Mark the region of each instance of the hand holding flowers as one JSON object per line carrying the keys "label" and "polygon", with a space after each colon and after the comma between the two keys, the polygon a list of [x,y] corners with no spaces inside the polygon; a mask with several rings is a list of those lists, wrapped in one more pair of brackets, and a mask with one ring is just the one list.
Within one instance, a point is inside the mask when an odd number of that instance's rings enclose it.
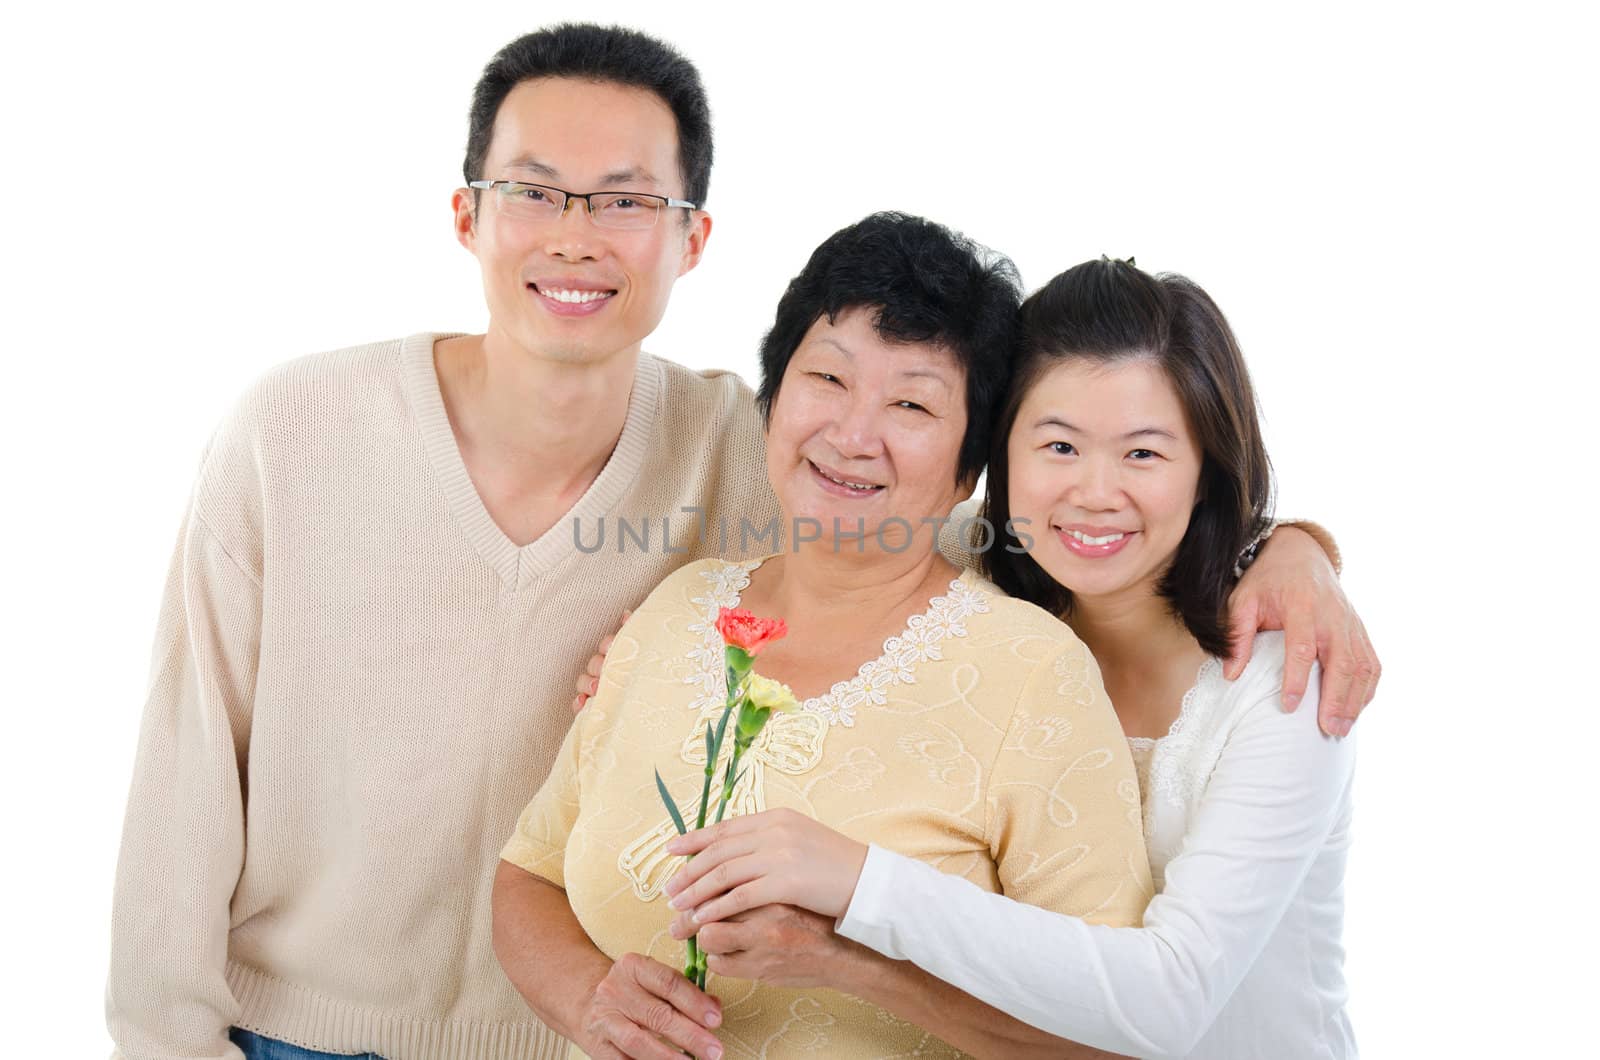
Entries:
{"label": "hand holding flowers", "polygon": [[847,912],[869,848],[792,809],[780,808],[734,819],[672,839],[667,850],[693,858],[666,884],[670,907],[680,911],[672,926],[673,937],[688,938],[702,925],[723,920],[766,905],[783,904],[797,906],[836,919]]}
{"label": "hand holding flowers", "polygon": [[850,977],[849,959],[866,953],[860,946],[834,933],[833,919],[790,905],[769,905],[702,927],[697,937],[701,953],[707,954],[708,968],[717,974],[789,988],[827,987],[840,990]]}

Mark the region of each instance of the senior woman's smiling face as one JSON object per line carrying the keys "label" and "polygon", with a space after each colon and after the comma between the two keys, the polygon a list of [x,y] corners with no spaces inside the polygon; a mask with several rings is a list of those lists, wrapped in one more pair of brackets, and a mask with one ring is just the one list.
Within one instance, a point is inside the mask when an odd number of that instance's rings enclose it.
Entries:
{"label": "senior woman's smiling face", "polygon": [[[846,536],[864,526],[867,551],[886,543],[892,552],[911,530],[930,543],[936,537],[923,519],[942,519],[971,492],[972,482],[956,483],[958,459],[967,423],[965,372],[953,354],[940,346],[885,341],[875,329],[876,309],[857,307],[842,312],[831,324],[824,316],[813,323],[790,359],[771,410],[767,433],[768,479],[789,520],[816,519],[823,543],[832,541],[835,518]],[[850,540],[837,544],[842,552],[860,547]]]}

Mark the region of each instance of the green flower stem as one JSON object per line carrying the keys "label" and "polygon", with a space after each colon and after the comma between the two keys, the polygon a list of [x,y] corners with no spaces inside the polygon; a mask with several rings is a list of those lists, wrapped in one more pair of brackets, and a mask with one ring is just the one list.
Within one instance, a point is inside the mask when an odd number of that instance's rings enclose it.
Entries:
{"label": "green flower stem", "polygon": [[[714,823],[720,823],[724,817],[738,779],[741,775],[739,769],[740,760],[752,741],[743,738],[742,734],[735,738],[734,750],[724,775],[724,781]],[[696,960],[696,975],[690,976],[700,989],[705,990],[708,976],[707,955],[702,951],[697,951]]]}
{"label": "green flower stem", "polygon": [[714,775],[715,764],[723,742],[729,720],[733,712],[734,704],[731,698],[719,720],[714,733],[709,725],[707,731],[707,759],[704,771],[703,789],[697,813],[696,829],[704,827],[709,806],[710,791]]}
{"label": "green flower stem", "polygon": [[749,747],[751,742],[736,735],[734,749],[724,776],[723,789],[713,824],[720,823],[723,819],[730,801],[739,776],[738,767],[743,754]]}
{"label": "green flower stem", "polygon": [[[696,818],[696,830],[705,827],[714,772],[732,715],[744,698],[744,684],[753,666],[753,656],[732,645],[725,647],[727,699],[725,708],[713,732],[709,723],[706,735],[706,758],[703,787]],[[706,954],[698,948],[696,934],[686,941],[686,958],[684,975],[704,990],[707,975]],[[721,804],[716,815],[716,823],[721,821],[732,790],[733,767],[742,753],[739,736],[736,732],[734,756],[723,790]]]}

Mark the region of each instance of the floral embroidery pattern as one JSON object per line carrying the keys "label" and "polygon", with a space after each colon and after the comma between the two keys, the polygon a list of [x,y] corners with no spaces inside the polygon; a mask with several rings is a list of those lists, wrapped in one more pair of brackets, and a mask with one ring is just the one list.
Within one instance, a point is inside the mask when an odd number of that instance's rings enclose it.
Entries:
{"label": "floral embroidery pattern", "polygon": [[725,705],[726,685],[724,662],[724,644],[716,623],[721,608],[737,608],[741,592],[748,586],[751,572],[760,565],[760,561],[729,563],[699,572],[710,583],[703,595],[691,598],[699,608],[699,617],[688,626],[688,631],[699,635],[700,643],[687,654],[694,667],[684,683],[698,685],[698,695],[689,706],[698,713],[711,706],[719,710]]}
{"label": "floral embroidery pattern", "polygon": [[[903,632],[885,641],[881,656],[861,665],[855,677],[835,683],[828,692],[801,702],[802,710],[819,715],[832,725],[854,726],[857,708],[883,705],[894,686],[915,683],[915,668],[919,663],[943,659],[941,644],[946,638],[967,636],[966,620],[974,614],[989,613],[988,594],[958,578],[951,580],[946,594],[932,599],[927,610],[910,618]],[[699,711],[707,703],[721,705],[724,692],[722,641],[714,626],[719,607],[738,607],[740,593],[749,585],[750,573],[761,564],[757,562],[729,563],[701,573],[711,583],[705,594],[692,599],[705,610],[689,630],[701,634],[703,644],[690,653],[695,670],[684,681],[699,687],[699,696],[692,705]]]}

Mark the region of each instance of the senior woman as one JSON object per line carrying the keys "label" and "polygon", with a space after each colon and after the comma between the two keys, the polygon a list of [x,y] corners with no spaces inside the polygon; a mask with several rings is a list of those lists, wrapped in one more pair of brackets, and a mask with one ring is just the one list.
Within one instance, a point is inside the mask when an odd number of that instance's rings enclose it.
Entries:
{"label": "senior woman", "polygon": [[893,848],[985,889],[1105,925],[1136,924],[1151,893],[1132,760],[1090,654],[1064,623],[948,562],[937,550],[938,525],[972,489],[1008,379],[1018,287],[1013,267],[936,224],[904,215],[876,214],[823,242],[785,294],[762,351],[769,479],[792,535],[789,550],[756,562],[705,561],[684,567],[660,584],[615,636],[595,697],[573,726],[549,778],[519,819],[496,878],[495,945],[507,972],[539,1016],[592,1057],[738,1057],[951,1055],[957,1052],[1060,1055],[1064,1045],[915,970],[836,939],[828,990],[800,990],[724,976],[714,980],[720,1001],[699,992],[682,976],[663,886],[679,862],[664,849],[674,832],[658,800],[652,771],[686,799],[703,777],[703,731],[724,700],[723,653],[713,624],[719,608],[741,606],[788,621],[789,635],[761,652],[759,671],[794,688],[802,710],[773,720],[757,739],[734,801],[747,812],[790,806],[862,842]]}

